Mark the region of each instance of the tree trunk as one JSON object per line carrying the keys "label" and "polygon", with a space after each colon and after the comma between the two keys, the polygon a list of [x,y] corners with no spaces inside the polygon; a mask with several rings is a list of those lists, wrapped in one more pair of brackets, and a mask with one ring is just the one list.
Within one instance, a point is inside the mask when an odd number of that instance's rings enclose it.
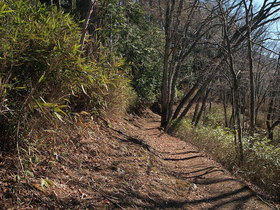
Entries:
{"label": "tree trunk", "polygon": [[268,138],[272,140],[273,141],[274,128],[280,124],[280,119],[279,115],[278,118],[273,124],[272,120],[273,121],[272,117],[274,114],[274,94],[272,94],[269,104],[268,113],[267,112],[267,117],[266,121],[267,127]]}
{"label": "tree trunk", "polygon": [[175,1],[173,0],[173,5],[170,5],[170,1],[167,2],[167,6],[165,18],[165,48],[164,53],[163,74],[162,80],[161,99],[161,127],[165,128],[167,126],[168,122],[169,110],[168,106],[170,101],[170,95],[171,93],[169,92],[170,88],[169,87],[170,83],[169,72],[169,59],[170,55],[171,37],[171,31],[172,13],[172,8],[174,7]]}
{"label": "tree trunk", "polygon": [[73,12],[75,10],[76,6],[76,0],[71,0],[71,11]]}
{"label": "tree trunk", "polygon": [[242,165],[243,163],[244,158],[243,151],[242,133],[241,120],[240,106],[239,99],[239,93],[237,80],[235,80],[234,83],[234,101],[236,113],[236,118],[238,138],[239,147],[239,151],[240,161],[239,165]]}
{"label": "tree trunk", "polygon": [[196,104],[193,116],[192,120],[192,124],[194,124],[196,120],[196,118],[198,114],[199,110],[199,106],[201,99],[201,97],[200,97]]}
{"label": "tree trunk", "polygon": [[61,9],[61,0],[57,0],[57,6],[60,11]]}
{"label": "tree trunk", "polygon": [[203,99],[201,107],[199,112],[196,118],[194,126],[197,126],[200,119],[204,110],[205,110],[205,105],[209,94],[211,89],[210,88],[208,89],[207,90]]}
{"label": "tree trunk", "polygon": [[88,26],[89,24],[90,18],[92,14],[94,6],[94,3],[92,3],[89,8],[87,12],[87,15],[86,15],[82,30],[82,33],[80,41],[80,51],[84,50],[83,49],[86,35]]}
{"label": "tree trunk", "polygon": [[235,108],[233,94],[233,89],[231,90],[232,94],[231,96],[233,96],[231,98],[232,112],[230,119],[230,123],[229,124],[231,125],[229,125],[231,129],[234,128],[236,116],[235,118],[236,114],[235,113]]}
{"label": "tree trunk", "polygon": [[253,11],[253,9],[252,0],[250,0],[249,8],[247,5],[245,0],[243,0],[243,2],[245,9],[246,17],[247,35],[247,49],[249,65],[249,70],[250,90],[250,135],[252,136],[254,135],[255,127],[255,89],[253,67],[252,49],[251,32],[251,22]]}
{"label": "tree trunk", "polygon": [[274,135],[274,128],[273,130],[270,126],[268,129],[268,137],[271,141],[275,140],[273,139]]}
{"label": "tree trunk", "polygon": [[[233,83],[233,102],[236,114],[237,129],[238,135],[239,150],[239,154],[240,160],[239,165],[243,165],[243,151],[242,132],[241,122],[240,111],[240,101],[239,103],[240,98],[239,91],[239,87],[238,74],[235,73],[235,69],[232,51],[231,43],[229,37],[227,21],[226,20],[224,16],[222,20],[223,22],[224,37],[226,45],[228,59],[229,61],[229,66],[232,77]],[[222,13],[224,15],[225,13],[221,4],[219,6]]]}
{"label": "tree trunk", "polygon": [[225,127],[228,127],[227,112],[227,94],[225,91],[224,93],[223,103],[224,113]]}

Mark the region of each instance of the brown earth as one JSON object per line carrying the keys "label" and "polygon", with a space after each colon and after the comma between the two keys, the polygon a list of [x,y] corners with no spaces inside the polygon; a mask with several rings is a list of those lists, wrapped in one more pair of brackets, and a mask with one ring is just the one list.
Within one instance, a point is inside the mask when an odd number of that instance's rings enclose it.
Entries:
{"label": "brown earth", "polygon": [[[56,131],[45,130],[40,133],[41,138],[36,143],[22,145],[26,152],[21,152],[21,160],[25,171],[29,171],[24,179],[21,168],[16,154],[0,153],[0,209],[102,209],[107,208],[112,209],[116,208],[125,209],[142,209],[146,208],[157,209],[277,209],[276,205],[264,200],[246,185],[232,175],[220,165],[206,155],[200,152],[193,146],[177,138],[172,137],[159,130],[160,117],[148,110],[144,112],[141,116],[129,115],[123,120],[116,118],[111,118],[109,123],[104,120],[101,126],[93,121],[89,117],[85,117],[76,124],[71,123]],[[21,179],[17,180],[17,174],[21,174]]]}
{"label": "brown earth", "polygon": [[197,148],[190,144],[184,141],[164,133],[158,129],[160,125],[160,117],[151,112],[147,112],[144,118],[133,119],[131,124],[127,124],[122,128],[129,128],[125,131],[137,137],[137,139],[141,139],[160,155],[163,160],[163,164],[168,174],[171,174],[180,179],[186,180],[192,183],[192,189],[184,201],[178,202],[174,202],[170,207],[186,209],[277,209],[277,206],[267,202],[253,191],[246,185],[232,175],[218,163],[213,160],[206,154],[199,152]]}

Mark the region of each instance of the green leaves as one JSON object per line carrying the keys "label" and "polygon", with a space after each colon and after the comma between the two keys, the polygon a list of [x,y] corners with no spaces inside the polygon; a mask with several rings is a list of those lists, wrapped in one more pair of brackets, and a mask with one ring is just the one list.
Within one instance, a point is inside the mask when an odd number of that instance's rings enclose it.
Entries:
{"label": "green leaves", "polygon": [[[22,106],[29,106],[32,112],[34,107],[48,119],[51,121],[55,118],[61,121],[66,114],[63,107],[59,103],[66,104],[62,98],[70,93],[71,87],[75,85],[75,77],[80,76],[71,72],[76,66],[76,61],[79,61],[78,42],[79,44],[79,27],[69,15],[65,15],[62,11],[52,10],[45,5],[39,4],[32,6],[30,1],[16,0],[14,1],[0,1],[0,67],[0,73],[3,84],[0,97],[0,101],[6,102],[1,104],[0,113],[2,109],[15,110],[12,117],[20,119],[22,113],[18,113]],[[41,97],[53,103],[39,102]],[[27,100],[29,104],[24,104],[28,96],[34,100]],[[14,122],[11,120],[6,120],[6,122]]]}
{"label": "green leaves", "polygon": [[0,17],[5,14],[8,13],[14,12],[13,11],[13,10],[8,8],[6,4],[5,3],[1,5],[0,3],[1,7]]}
{"label": "green leaves", "polygon": [[33,178],[34,178],[34,176],[33,172],[29,171],[30,170],[25,170],[24,173],[24,178],[28,177],[26,176],[28,175]]}
{"label": "green leaves", "polygon": [[38,83],[42,83],[41,82],[45,76],[46,72],[45,71],[38,81]]}
{"label": "green leaves", "polygon": [[54,183],[50,180],[46,178],[42,178],[41,181],[41,188],[44,189],[42,188],[47,188],[54,185]]}
{"label": "green leaves", "polygon": [[141,103],[147,103],[148,104],[156,101],[159,93],[162,73],[162,59],[161,52],[164,45],[164,40],[160,30],[152,26],[151,22],[149,22],[144,11],[139,4],[129,2],[125,5],[120,5],[115,1],[111,1],[100,14],[102,20],[104,20],[104,24],[99,32],[103,45],[111,48],[118,55],[125,58],[125,65],[131,69],[128,76],[132,76],[132,84],[138,96]]}
{"label": "green leaves", "polygon": [[[81,56],[79,48],[81,30],[70,15],[56,9],[49,8],[45,5],[39,4],[34,6],[30,0],[16,0],[0,2],[0,72],[1,77],[0,98],[0,114],[0,121],[6,123],[4,130],[9,130],[8,138],[13,136],[18,121],[26,123],[31,114],[45,118],[52,125],[58,127],[58,122],[64,122],[70,111],[86,111],[92,113],[96,113],[117,109],[123,111],[128,104],[133,92],[130,86],[130,71],[127,64],[119,54],[115,56],[114,51],[109,50],[101,44],[97,55],[86,58]],[[123,12],[119,19],[115,21],[119,23],[113,30],[119,30],[119,26],[127,27],[124,21],[126,17]],[[97,29],[98,33],[112,33],[102,28]],[[140,55],[140,49],[135,43],[135,52]],[[118,15],[119,8],[113,8],[114,15]],[[99,59],[94,60],[95,56]]]}

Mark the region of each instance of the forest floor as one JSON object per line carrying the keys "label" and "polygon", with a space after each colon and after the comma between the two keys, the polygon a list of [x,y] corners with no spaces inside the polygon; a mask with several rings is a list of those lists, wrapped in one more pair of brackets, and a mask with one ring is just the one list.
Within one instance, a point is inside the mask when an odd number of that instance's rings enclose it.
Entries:
{"label": "forest floor", "polygon": [[[103,126],[100,126],[89,119],[85,120],[77,127],[67,127],[56,133],[59,135],[49,148],[42,151],[38,147],[36,164],[29,164],[28,169],[30,173],[26,173],[26,178],[15,179],[21,168],[16,154],[0,153],[0,209],[102,209],[106,208],[111,209],[117,208],[122,209],[142,209],[146,208],[155,209],[275,209],[280,205],[264,200],[260,194],[231,174],[219,164],[206,154],[200,152],[193,146],[184,141],[166,134],[159,129],[160,117],[147,109],[140,116],[128,115],[123,119],[116,117],[103,121]],[[40,144],[47,144],[47,138]],[[22,156],[23,162],[29,156]]]}

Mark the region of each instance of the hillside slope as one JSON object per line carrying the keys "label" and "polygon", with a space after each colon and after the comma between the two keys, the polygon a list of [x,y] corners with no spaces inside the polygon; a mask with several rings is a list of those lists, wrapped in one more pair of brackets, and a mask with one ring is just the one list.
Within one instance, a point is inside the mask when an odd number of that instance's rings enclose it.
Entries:
{"label": "hillside slope", "polygon": [[[16,209],[20,208],[35,209],[41,207],[45,209],[93,209],[106,207],[110,208],[131,209],[154,208],[187,209],[273,209],[273,205],[263,201],[247,186],[233,176],[222,167],[192,146],[181,140],[165,134],[159,130],[159,116],[147,110],[141,116],[129,115],[125,119],[113,118],[108,121],[101,120],[102,127],[89,119],[84,118],[78,125],[67,126],[59,131],[56,138],[42,140],[41,144],[46,146],[44,150],[37,148],[36,156],[32,155],[32,147],[28,156],[21,157],[24,163],[28,157],[33,161],[28,166],[28,171],[26,178],[16,179],[20,166],[17,160],[17,155],[1,154],[0,159],[1,168],[0,173],[0,209]],[[32,160],[36,157],[37,161]]]}

